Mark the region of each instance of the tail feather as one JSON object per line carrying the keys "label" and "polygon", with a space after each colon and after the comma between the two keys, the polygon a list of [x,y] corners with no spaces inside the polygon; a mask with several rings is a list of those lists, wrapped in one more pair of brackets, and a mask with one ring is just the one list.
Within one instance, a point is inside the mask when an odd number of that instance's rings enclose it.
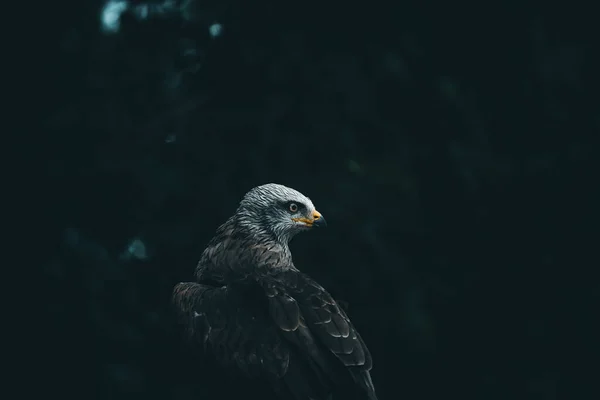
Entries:
{"label": "tail feather", "polygon": [[361,389],[363,389],[367,396],[368,400],[378,400],[376,395],[375,390],[369,371],[362,369],[358,369],[350,368],[349,370],[352,377],[354,381],[359,385]]}

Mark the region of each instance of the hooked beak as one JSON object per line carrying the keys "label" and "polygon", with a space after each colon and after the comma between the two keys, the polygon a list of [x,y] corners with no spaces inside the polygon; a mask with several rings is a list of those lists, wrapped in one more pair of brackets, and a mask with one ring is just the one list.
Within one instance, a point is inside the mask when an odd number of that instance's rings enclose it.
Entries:
{"label": "hooked beak", "polygon": [[313,212],[313,221],[312,226],[319,227],[326,227],[327,225],[325,218],[317,211],[315,209]]}
{"label": "hooked beak", "polygon": [[318,211],[314,210],[312,214],[312,219],[310,218],[291,218],[296,222],[300,222],[310,227],[324,227],[328,226],[324,218]]}

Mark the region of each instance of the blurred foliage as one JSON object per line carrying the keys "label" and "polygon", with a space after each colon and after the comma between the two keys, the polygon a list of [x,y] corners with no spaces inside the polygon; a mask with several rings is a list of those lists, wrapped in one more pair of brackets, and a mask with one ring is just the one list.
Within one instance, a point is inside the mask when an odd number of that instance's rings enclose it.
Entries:
{"label": "blurred foliage", "polygon": [[44,382],[61,397],[117,399],[225,399],[261,393],[260,385],[225,374],[187,342],[170,309],[170,292],[176,281],[189,280],[203,247],[249,188],[267,182],[280,182],[308,194],[330,223],[328,230],[300,236],[292,244],[296,264],[349,304],[349,312],[375,355],[373,376],[381,399],[436,399],[447,395],[468,399],[591,399],[594,374],[577,368],[597,349],[598,281],[584,275],[597,265],[592,210],[598,206],[597,146],[600,121],[594,77],[598,70],[594,15],[527,3],[431,5],[415,1],[366,3],[242,1],[68,1],[39,5],[38,71],[35,107],[45,126],[31,137],[30,155],[39,169],[42,210],[47,213],[42,229],[49,250],[43,273],[44,299]]}

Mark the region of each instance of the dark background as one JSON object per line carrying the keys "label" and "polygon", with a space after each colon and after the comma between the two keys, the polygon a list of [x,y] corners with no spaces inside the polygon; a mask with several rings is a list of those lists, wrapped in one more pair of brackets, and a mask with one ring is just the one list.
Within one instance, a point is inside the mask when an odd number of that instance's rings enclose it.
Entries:
{"label": "dark background", "polygon": [[[349,313],[373,352],[373,377],[381,399],[596,399],[598,281],[589,274],[598,268],[595,210],[599,177],[593,167],[600,117],[594,78],[598,74],[595,13],[527,2],[512,5],[420,2],[289,2],[226,0],[155,3],[130,1],[112,31],[102,28],[103,1],[66,1],[40,6],[37,45],[39,83],[33,100],[44,122],[31,150],[40,168],[41,211],[47,212],[38,232],[46,235],[49,259],[43,263],[43,352],[37,356],[48,367],[32,379],[48,394],[83,399],[227,399],[255,397],[252,384],[225,375],[186,342],[169,303],[173,284],[191,279],[195,263],[218,225],[233,213],[240,198],[250,187],[269,182],[283,183],[308,195],[328,220],[329,229],[298,236],[292,244],[296,265],[350,305]],[[221,33],[212,38],[209,27],[221,23]]]}

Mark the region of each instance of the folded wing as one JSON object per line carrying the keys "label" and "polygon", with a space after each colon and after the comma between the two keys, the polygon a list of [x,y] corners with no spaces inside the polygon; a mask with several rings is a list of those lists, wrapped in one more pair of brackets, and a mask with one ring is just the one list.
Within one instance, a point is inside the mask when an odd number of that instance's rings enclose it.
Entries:
{"label": "folded wing", "polygon": [[369,399],[377,399],[369,372],[372,367],[372,360],[369,350],[344,311],[324,288],[305,275],[296,271],[283,272],[276,280],[270,280],[263,285],[269,301],[270,314],[277,325],[284,332],[284,337],[301,348],[309,357],[314,369],[324,378],[329,379],[335,384],[343,380],[343,368],[347,371],[358,386],[363,389]]}

